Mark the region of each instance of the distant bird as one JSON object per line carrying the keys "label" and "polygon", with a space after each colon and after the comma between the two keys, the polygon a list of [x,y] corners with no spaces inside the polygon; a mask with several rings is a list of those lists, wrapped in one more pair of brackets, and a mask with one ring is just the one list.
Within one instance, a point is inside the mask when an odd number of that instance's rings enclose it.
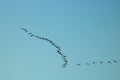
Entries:
{"label": "distant bird", "polygon": [[61,58],[65,61],[67,61],[65,57],[63,57]]}
{"label": "distant bird", "polygon": [[42,37],[37,37],[40,39],[42,39]]}
{"label": "distant bird", "polygon": [[56,48],[60,51],[62,51],[60,47]]}
{"label": "distant bird", "polygon": [[48,39],[47,41],[51,43],[52,43],[54,42]]}
{"label": "distant bird", "polygon": [[53,41],[52,44],[53,45],[55,46],[56,45]]}
{"label": "distant bird", "polygon": [[86,63],[86,65],[91,65],[88,63]]}
{"label": "distant bird", "polygon": [[39,36],[34,36],[37,38],[39,38]]}
{"label": "distant bird", "polygon": [[93,62],[93,64],[96,64],[96,62]]}
{"label": "distant bird", "polygon": [[63,55],[61,52],[57,50],[57,52],[58,54]]}
{"label": "distant bird", "polygon": [[22,30],[28,30],[26,29],[21,27]]}
{"label": "distant bird", "polygon": [[115,60],[112,61],[115,63],[117,63],[117,61]]}
{"label": "distant bird", "polygon": [[59,46],[55,45],[54,46],[59,49]]}
{"label": "distant bird", "polygon": [[63,57],[66,57],[64,54]]}
{"label": "distant bird", "polygon": [[35,35],[33,35],[33,34],[29,36],[31,37]]}
{"label": "distant bird", "polygon": [[104,63],[102,62],[104,61],[100,61],[100,64]]}
{"label": "distant bird", "polygon": [[79,66],[82,64],[77,64]]}
{"label": "distant bird", "polygon": [[52,43],[52,41],[48,41],[51,43]]}
{"label": "distant bird", "polygon": [[28,35],[29,35],[33,34],[29,32]]}
{"label": "distant bird", "polygon": [[63,64],[62,67],[65,68],[66,68],[66,64]]}
{"label": "distant bird", "polygon": [[41,39],[45,40],[45,38],[41,37]]}
{"label": "distant bird", "polygon": [[26,32],[28,32],[27,29],[24,28],[20,28]]}
{"label": "distant bird", "polygon": [[68,62],[65,58],[64,62]]}
{"label": "distant bird", "polygon": [[111,61],[107,61],[107,63],[111,64],[112,62]]}

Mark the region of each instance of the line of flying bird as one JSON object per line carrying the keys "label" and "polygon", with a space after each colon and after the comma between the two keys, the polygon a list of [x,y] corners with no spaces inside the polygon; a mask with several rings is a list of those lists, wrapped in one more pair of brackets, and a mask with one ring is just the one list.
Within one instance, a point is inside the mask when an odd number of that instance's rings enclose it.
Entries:
{"label": "line of flying bird", "polygon": [[[119,61],[115,60],[111,60],[113,61],[102,61],[96,62],[86,63],[83,65],[88,65],[88,66],[92,64],[98,64],[96,63],[100,64],[107,63],[108,64],[117,63]],[[81,64],[77,64],[75,65],[82,66]]]}
{"label": "line of flying bird", "polygon": [[[67,56],[62,53],[61,47],[59,47],[56,43],[51,40],[50,39],[38,36],[37,36],[30,32],[26,29],[24,28],[22,28],[20,29],[27,33],[30,37],[34,37],[38,39],[44,40],[48,42],[57,49],[56,51],[61,57],[63,61],[62,67],[65,68],[68,64],[68,60],[66,58]],[[89,65],[87,66],[94,64],[99,64],[97,63],[101,64],[105,63],[110,64],[119,62],[117,60],[113,60],[111,61],[101,61],[95,62],[95,61],[90,63],[86,63],[83,65]],[[78,66],[82,66],[82,64],[75,64]]]}
{"label": "line of flying bird", "polygon": [[56,50],[57,52],[61,57],[64,62],[62,65],[62,67],[66,67],[68,64],[68,60],[66,59],[66,55],[63,54],[61,48],[62,47],[60,47],[54,42],[47,38],[42,37],[34,35],[34,34],[30,32],[26,29],[25,28],[21,28],[21,30],[22,30],[27,33],[29,33],[27,34],[31,37],[34,37],[38,39],[44,40],[48,42],[58,50]]}

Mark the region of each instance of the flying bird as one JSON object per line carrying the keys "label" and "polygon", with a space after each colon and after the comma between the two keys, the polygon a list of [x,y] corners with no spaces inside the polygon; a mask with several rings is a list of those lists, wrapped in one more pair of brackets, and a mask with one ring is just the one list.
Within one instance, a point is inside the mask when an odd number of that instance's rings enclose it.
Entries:
{"label": "flying bird", "polygon": [[104,61],[100,61],[100,64],[104,63],[102,62]]}
{"label": "flying bird", "polygon": [[93,62],[93,64],[96,64],[96,62]]}
{"label": "flying bird", "polygon": [[20,28],[26,32],[28,32],[27,29],[24,28]]}
{"label": "flying bird", "polygon": [[111,64],[112,62],[111,61],[107,61],[107,63]]}
{"label": "flying bird", "polygon": [[31,37],[35,35],[33,35],[33,34],[29,36]]}
{"label": "flying bird", "polygon": [[57,49],[57,53],[61,55],[64,55],[58,50]]}
{"label": "flying bird", "polygon": [[29,32],[28,35],[29,35],[33,34]]}
{"label": "flying bird", "polygon": [[88,63],[86,63],[86,65],[91,65]]}
{"label": "flying bird", "polygon": [[79,66],[82,64],[77,64]]}
{"label": "flying bird", "polygon": [[115,60],[112,61],[115,63],[117,63],[117,61]]}
{"label": "flying bird", "polygon": [[64,54],[63,57],[66,57]]}

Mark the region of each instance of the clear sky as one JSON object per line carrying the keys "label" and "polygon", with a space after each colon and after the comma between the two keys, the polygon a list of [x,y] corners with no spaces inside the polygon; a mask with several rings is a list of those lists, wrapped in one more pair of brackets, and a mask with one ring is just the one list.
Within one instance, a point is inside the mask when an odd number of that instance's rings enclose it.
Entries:
{"label": "clear sky", "polygon": [[[0,80],[120,80],[120,0],[0,0]],[[61,47],[62,51],[67,57],[69,64],[66,68],[61,68],[63,61],[60,55],[58,55],[55,48],[50,44],[46,41],[38,39],[31,37],[19,28],[23,27],[29,30],[28,31],[40,36],[45,37],[53,41]],[[118,60],[117,64],[111,60]],[[102,64],[98,63],[100,61],[104,61]],[[95,60],[96,64],[92,64]],[[81,64],[81,66],[75,65],[77,64]],[[86,65],[87,62],[91,65]],[[113,63],[106,63],[110,61]]]}

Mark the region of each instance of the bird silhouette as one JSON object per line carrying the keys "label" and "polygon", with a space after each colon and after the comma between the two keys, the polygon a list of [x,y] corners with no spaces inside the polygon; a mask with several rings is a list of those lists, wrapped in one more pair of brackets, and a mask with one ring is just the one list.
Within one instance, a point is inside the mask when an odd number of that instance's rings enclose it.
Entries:
{"label": "bird silhouette", "polygon": [[51,43],[54,42],[46,38],[45,40]]}
{"label": "bird silhouette", "polygon": [[39,38],[39,36],[34,36],[37,38]]}
{"label": "bird silhouette", "polygon": [[79,66],[82,64],[75,64]]}
{"label": "bird silhouette", "polygon": [[107,63],[111,64],[112,62],[111,61],[107,61]]}
{"label": "bird silhouette", "polygon": [[64,54],[63,57],[66,57]]}
{"label": "bird silhouette", "polygon": [[31,35],[33,33],[29,32],[28,35]]}
{"label": "bird silhouette", "polygon": [[33,37],[35,35],[31,34],[30,37]]}
{"label": "bird silhouette", "polygon": [[27,29],[23,28],[21,28],[23,31],[28,32]]}
{"label": "bird silhouette", "polygon": [[58,50],[57,49],[57,53],[61,55],[64,55]]}
{"label": "bird silhouette", "polygon": [[86,63],[86,65],[91,65],[88,63]]}
{"label": "bird silhouette", "polygon": [[115,60],[112,61],[115,63],[117,63],[117,61]]}
{"label": "bird silhouette", "polygon": [[98,62],[93,62],[93,64],[96,64]]}
{"label": "bird silhouette", "polygon": [[104,62],[102,61],[98,62],[101,64]]}

